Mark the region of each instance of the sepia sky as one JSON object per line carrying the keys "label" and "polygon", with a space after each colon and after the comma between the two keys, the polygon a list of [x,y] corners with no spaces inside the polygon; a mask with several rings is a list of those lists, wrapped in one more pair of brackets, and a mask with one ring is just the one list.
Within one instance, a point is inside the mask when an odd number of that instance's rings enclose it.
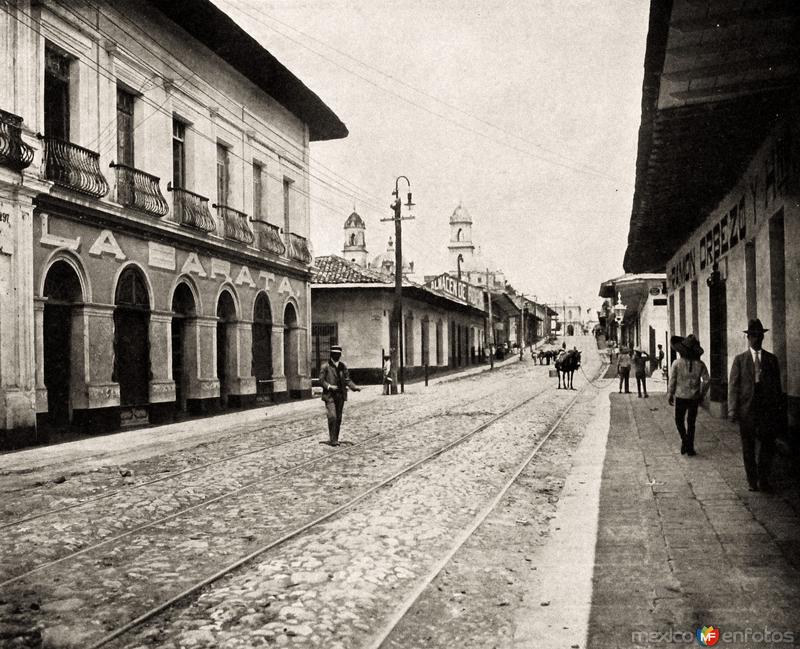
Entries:
{"label": "sepia sky", "polygon": [[346,139],[312,144],[311,235],[315,255],[341,253],[344,221],[355,206],[367,224],[366,239],[370,257],[383,252],[394,226],[379,221],[388,216],[396,176],[408,175],[416,204],[413,221],[403,222],[404,255],[421,275],[448,271],[449,214],[461,202],[473,216],[473,240],[515,288],[542,301],[574,299],[583,306],[597,307],[600,282],[621,274],[632,201],[644,55],[649,3],[642,0],[521,0],[514,1],[420,0],[214,0],[326,102],[346,124],[351,134]]}

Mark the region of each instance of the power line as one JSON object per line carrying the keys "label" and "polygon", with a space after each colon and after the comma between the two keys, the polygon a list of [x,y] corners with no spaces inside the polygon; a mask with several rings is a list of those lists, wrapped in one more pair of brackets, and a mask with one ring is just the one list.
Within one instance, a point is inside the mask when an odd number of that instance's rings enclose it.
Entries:
{"label": "power line", "polygon": [[[324,179],[311,173],[309,168],[308,175],[310,181],[314,180],[321,186],[340,193],[350,201],[353,197],[353,193],[331,184]],[[40,36],[45,35],[33,25],[37,22],[32,16],[23,10],[17,8],[17,11],[28,17],[32,24],[27,24],[5,7],[0,6],[4,12],[21,24]],[[81,61],[94,71],[111,81],[117,82],[117,77],[111,73],[103,66],[87,59]],[[172,113],[146,96],[141,96],[139,99],[165,115],[172,117]],[[305,192],[293,185],[292,191],[313,201],[332,211],[326,203],[314,198],[309,192]],[[361,198],[362,205],[371,206],[374,211],[382,215],[385,211],[383,207],[378,207]],[[216,145],[215,140],[201,131],[193,130],[194,134]],[[248,165],[253,161],[246,159],[235,152],[229,150],[229,154]],[[282,182],[283,178],[267,172],[268,176]],[[109,124],[114,124],[116,120],[112,119],[102,130],[107,130]],[[138,125],[143,124],[143,120]]]}
{"label": "power line", "polygon": [[260,18],[242,9],[237,9],[253,20],[281,35],[288,40],[307,49],[333,65],[346,71],[354,76],[379,89],[394,96],[404,102],[463,129],[487,139],[495,143],[540,161],[581,173],[598,177],[618,183],[624,182],[601,172],[590,169],[584,169],[539,156],[529,151],[499,140],[493,136],[480,130],[454,120],[447,116],[432,110],[396,92],[381,85],[359,73],[331,59],[324,54],[304,43],[263,22]]}
{"label": "power line", "polygon": [[[492,123],[436,96],[412,85],[400,78],[361,60],[327,42],[297,28],[273,16],[262,14],[266,19],[280,24],[303,36],[312,40],[347,58],[369,70],[373,71],[393,82],[397,83],[452,110],[456,111],[497,131],[550,154],[582,166],[589,172],[595,173],[612,180],[616,179],[580,160],[571,158]],[[287,38],[291,38],[274,27],[265,23],[260,16],[255,16],[242,7],[240,3],[235,0],[227,0],[227,4],[231,4],[241,12],[253,20]],[[307,46],[302,45],[319,56],[349,72],[350,70],[325,57]],[[386,92],[391,92],[385,88],[381,88]]]}

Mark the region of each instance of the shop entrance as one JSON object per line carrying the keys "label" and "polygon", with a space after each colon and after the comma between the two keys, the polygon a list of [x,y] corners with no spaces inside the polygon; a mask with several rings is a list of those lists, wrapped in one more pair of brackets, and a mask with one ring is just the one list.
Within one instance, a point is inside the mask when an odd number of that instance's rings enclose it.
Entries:
{"label": "shop entrance", "polygon": [[187,395],[189,383],[189,370],[187,366],[189,355],[187,347],[187,320],[196,315],[196,307],[194,297],[189,287],[184,283],[180,283],[176,288],[173,296],[171,308],[173,312],[171,326],[172,350],[172,377],[175,383],[176,399],[176,409],[181,412],[187,412]]}
{"label": "shop entrance", "polygon": [[284,313],[283,349],[284,371],[290,396],[299,396],[298,368],[298,347],[299,339],[298,320],[296,311],[293,305],[290,303],[286,305]]}
{"label": "shop entrance", "polygon": [[73,268],[65,261],[57,261],[50,268],[45,279],[43,296],[47,298],[43,316],[43,349],[44,381],[48,397],[48,423],[55,428],[66,426],[71,422],[72,410],[70,397],[72,384],[72,328],[73,306],[83,301],[81,286],[77,275]]}
{"label": "shop entrance", "polygon": [[235,341],[235,337],[231,331],[236,319],[236,310],[232,295],[227,291],[223,291],[219,297],[217,307],[217,375],[220,385],[220,401],[223,408],[227,407],[233,373],[229,365],[234,356],[230,351],[229,346]]}
{"label": "shop entrance", "polygon": [[135,268],[128,268],[122,272],[118,281],[115,299],[114,324],[115,380],[119,383],[122,426],[148,423],[147,406],[149,402],[150,363],[149,356],[149,331],[150,303],[145,281],[140,271]]}
{"label": "shop entrance", "polygon": [[268,297],[264,293],[260,293],[255,300],[252,330],[252,374],[256,378],[257,396],[267,395],[273,393],[272,345],[271,347],[272,327],[271,310]]}
{"label": "shop entrance", "polygon": [[726,378],[727,366],[727,299],[726,284],[716,267],[706,281],[709,289],[710,361],[709,373],[711,377],[710,384],[710,400],[717,402],[727,401],[727,382]]}

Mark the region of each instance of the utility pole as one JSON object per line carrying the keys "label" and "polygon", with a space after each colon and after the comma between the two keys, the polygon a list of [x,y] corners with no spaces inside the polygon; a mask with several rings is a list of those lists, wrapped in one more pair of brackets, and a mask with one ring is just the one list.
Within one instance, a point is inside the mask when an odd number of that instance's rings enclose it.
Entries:
{"label": "utility pole", "polygon": [[489,282],[489,271],[487,267],[486,272],[486,281],[488,300],[489,318],[488,316],[489,326],[489,340],[488,342],[489,346],[490,368],[493,369],[494,363],[494,327],[492,317],[492,294]]}
{"label": "utility pole", "polygon": [[[409,188],[406,205],[409,209],[414,206],[410,189],[410,182],[406,176],[399,176],[396,180],[395,189],[392,193],[394,200],[390,207],[393,211],[393,216],[388,219],[381,219],[382,222],[389,221],[394,221],[395,229],[395,282],[394,301],[390,331],[390,337],[392,376],[393,386],[400,386],[399,391],[404,394],[403,322],[402,293],[403,270],[402,265],[402,220],[412,220],[414,216],[401,217],[402,202],[399,196],[399,181],[404,178]],[[397,394],[397,387],[393,387],[393,393]]]}
{"label": "utility pole", "polygon": [[520,360],[523,360],[524,355],[525,337],[525,299],[524,294],[521,294],[521,310],[520,333]]}

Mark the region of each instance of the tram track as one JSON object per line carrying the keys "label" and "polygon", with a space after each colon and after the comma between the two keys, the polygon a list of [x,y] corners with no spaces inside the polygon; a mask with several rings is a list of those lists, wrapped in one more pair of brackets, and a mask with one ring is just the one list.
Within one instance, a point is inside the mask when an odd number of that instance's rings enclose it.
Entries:
{"label": "tram track", "polygon": [[[445,403],[426,415],[394,427],[377,432],[340,449],[321,452],[307,460],[289,465],[283,470],[265,477],[262,473],[235,488],[205,499],[164,516],[149,520],[117,534],[105,538],[48,561],[43,562],[8,578],[0,582],[0,594],[8,587],[59,565],[92,553],[149,530],[159,530],[167,524],[193,513],[223,502],[247,491],[269,483],[284,483],[289,476],[308,470],[316,464],[333,461],[339,456],[352,455],[354,451],[367,447],[382,438],[391,438],[399,432],[423,425],[446,414],[452,404]],[[498,389],[472,403],[476,405],[481,403],[490,402],[506,391]]]}
{"label": "tram track", "polygon": [[[274,444],[269,444],[245,451],[227,455],[211,461],[199,464],[138,483],[128,485],[123,488],[113,488],[109,491],[71,504],[52,508],[33,514],[17,518],[13,520],[0,523],[0,532],[50,516],[54,516],[73,510],[82,508],[118,495],[161,483],[223,464],[228,462],[281,448],[294,443],[320,436],[320,414],[314,413],[303,418],[316,423],[305,432],[290,439],[284,440]],[[227,437],[245,436],[265,431],[267,427],[260,425],[253,425],[243,429],[238,430]],[[348,419],[351,419],[361,411],[367,409],[370,404],[359,404],[354,408],[348,409]],[[497,390],[487,396],[491,397],[503,391]],[[459,377],[453,380],[462,380],[469,377]],[[427,418],[436,416],[440,413],[434,413]],[[414,425],[419,422],[414,421],[409,424]],[[282,422],[273,426],[281,425],[286,422]],[[390,414],[396,414],[393,410]]]}
{"label": "tram track", "polygon": [[[258,547],[248,554],[227,565],[208,577],[195,583],[163,602],[151,608],[134,619],[108,633],[92,644],[88,644],[88,649],[99,649],[106,646],[211,585],[267,553],[280,547],[310,531],[321,524],[334,518],[381,490],[393,484],[403,477],[413,472],[473,438],[513,412],[532,402],[546,392],[551,392],[551,385],[544,388],[506,408],[470,430],[401,469],[338,506],[269,542]],[[577,394],[568,408],[579,398]]]}
{"label": "tram track", "polygon": [[[99,541],[15,575],[0,582],[0,589],[25,579],[30,576],[142,532],[151,529],[155,529],[198,510],[223,501],[269,481],[276,481],[300,471],[306,470],[315,464],[329,461],[337,456],[348,454],[384,437],[394,435],[403,430],[415,427],[442,416],[449,406],[442,406],[434,412],[396,427],[373,434],[349,445],[317,455],[307,460],[292,464],[283,470],[265,477],[261,475],[254,479],[245,482],[237,487],[174,512],[166,516],[156,518]],[[505,391],[500,388],[483,397],[487,402]],[[314,433],[292,440],[295,442],[318,437],[319,433],[318,428]],[[268,446],[256,452],[264,452],[286,444]],[[179,477],[179,473],[152,482],[161,482],[172,477]],[[221,462],[208,463],[208,466],[215,465]]]}

